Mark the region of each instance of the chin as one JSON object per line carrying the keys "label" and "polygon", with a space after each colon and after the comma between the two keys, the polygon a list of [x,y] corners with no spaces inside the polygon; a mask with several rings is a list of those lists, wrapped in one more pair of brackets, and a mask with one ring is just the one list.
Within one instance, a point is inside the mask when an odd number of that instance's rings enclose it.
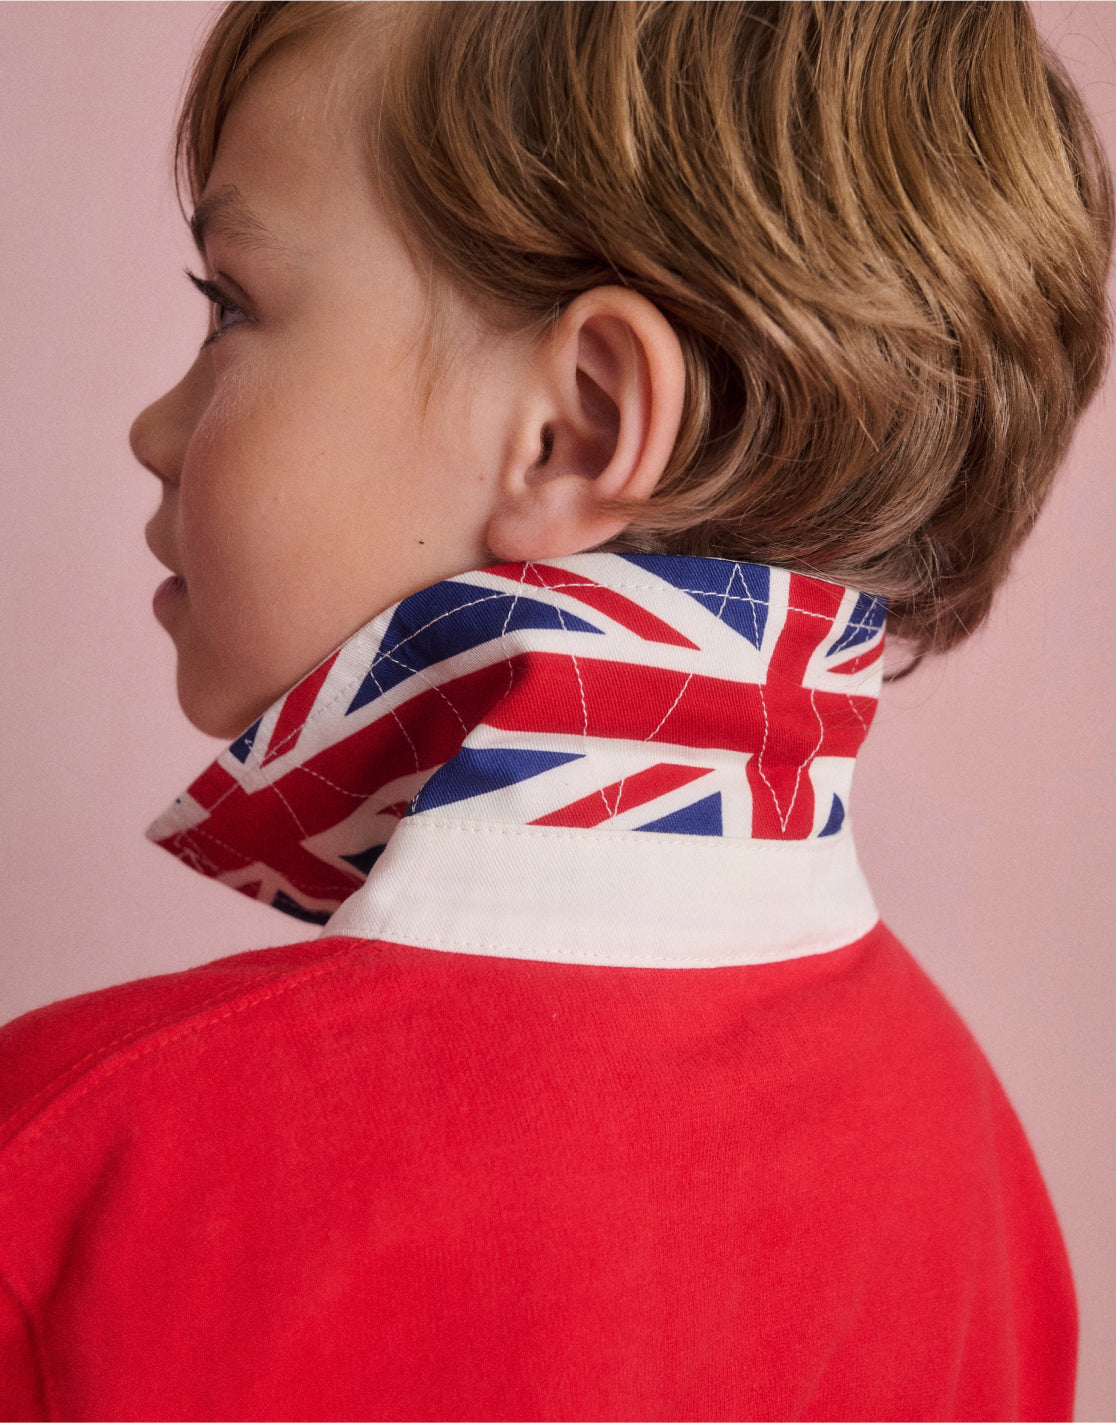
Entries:
{"label": "chin", "polygon": [[205,734],[227,742],[233,741],[258,719],[270,702],[266,702],[258,707],[237,703],[226,694],[209,687],[200,686],[180,668],[177,680],[177,693],[180,706],[188,721],[197,729]]}

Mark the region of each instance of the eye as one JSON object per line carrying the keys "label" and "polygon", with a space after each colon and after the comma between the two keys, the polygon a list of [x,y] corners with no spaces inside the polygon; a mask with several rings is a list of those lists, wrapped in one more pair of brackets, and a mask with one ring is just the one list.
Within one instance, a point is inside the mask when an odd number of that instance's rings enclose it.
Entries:
{"label": "eye", "polygon": [[191,282],[214,307],[214,329],[202,344],[203,349],[233,327],[247,321],[247,316],[241,307],[237,305],[219,284],[200,277],[187,270],[186,275]]}

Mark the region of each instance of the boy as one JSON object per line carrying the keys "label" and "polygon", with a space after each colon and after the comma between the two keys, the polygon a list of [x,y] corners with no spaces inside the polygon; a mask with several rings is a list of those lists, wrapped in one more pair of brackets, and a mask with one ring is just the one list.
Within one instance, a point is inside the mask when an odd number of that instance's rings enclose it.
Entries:
{"label": "boy", "polygon": [[260,5],[226,11],[200,61],[179,136],[215,320],[184,382],[137,420],[133,447],[164,488],[148,541],[172,571],[155,608],[176,643],[183,708],[201,728],[238,738],[154,831],[186,861],[290,912],[329,922],[326,937],[61,1004],[12,1025],[3,1163],[6,1400],[16,1417],[1067,1417],[1072,1386],[1074,1303],[1058,1229],[1019,1126],[971,1038],[876,918],[845,819],[851,768],[878,690],[885,595],[893,628],[922,649],[949,646],[979,621],[1100,373],[1110,210],[1106,179],[1075,96],[1040,60],[1026,12],[1014,6],[433,6],[406,10]]}

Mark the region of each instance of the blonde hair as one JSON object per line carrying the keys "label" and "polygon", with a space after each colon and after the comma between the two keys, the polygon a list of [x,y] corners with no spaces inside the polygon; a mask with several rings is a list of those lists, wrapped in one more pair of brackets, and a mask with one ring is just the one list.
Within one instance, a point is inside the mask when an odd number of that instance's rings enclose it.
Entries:
{"label": "blonde hair", "polygon": [[[626,547],[742,559],[812,572],[889,598],[889,628],[921,654],[950,647],[977,628],[1043,502],[1079,417],[1103,377],[1109,334],[1104,288],[1114,232],[1112,187],[1102,148],[1083,103],[1023,3],[940,3],[936,0],[805,0],[801,3],[672,3],[661,0],[482,0],[467,5],[438,0],[396,11],[391,62],[364,107],[370,163],[404,231],[495,324],[544,329],[579,292],[617,282],[649,297],[673,323],[685,353],[688,389],[677,447],[652,498],[626,508]],[[358,24],[364,5],[234,2],[220,14],[196,64],[176,133],[179,173],[195,201],[209,176],[224,116],[251,72],[274,49]]]}

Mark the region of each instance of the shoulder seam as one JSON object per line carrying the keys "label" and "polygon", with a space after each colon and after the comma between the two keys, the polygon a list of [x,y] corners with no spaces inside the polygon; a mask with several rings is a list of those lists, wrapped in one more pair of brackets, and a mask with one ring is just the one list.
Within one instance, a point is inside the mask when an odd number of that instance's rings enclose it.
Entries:
{"label": "shoulder seam", "polygon": [[[298,971],[280,970],[255,976],[244,983],[202,1001],[188,1010],[185,1020],[175,1023],[173,1013],[142,1025],[87,1054],[38,1091],[0,1126],[0,1133],[22,1115],[27,1117],[0,1146],[0,1171],[43,1134],[53,1107],[60,1116],[102,1081],[122,1067],[193,1032],[197,1032],[296,988],[302,983],[334,971],[342,960],[367,948],[367,941],[346,936],[341,945],[323,961]],[[276,985],[236,1003],[237,997],[250,992],[254,986],[268,983]],[[148,1041],[142,1041],[145,1034],[158,1033],[161,1027],[166,1031]],[[84,1065],[97,1058],[102,1061],[83,1072]],[[222,1013],[212,1011],[222,1004],[229,1004]],[[122,1051],[132,1044],[132,1051]]]}

